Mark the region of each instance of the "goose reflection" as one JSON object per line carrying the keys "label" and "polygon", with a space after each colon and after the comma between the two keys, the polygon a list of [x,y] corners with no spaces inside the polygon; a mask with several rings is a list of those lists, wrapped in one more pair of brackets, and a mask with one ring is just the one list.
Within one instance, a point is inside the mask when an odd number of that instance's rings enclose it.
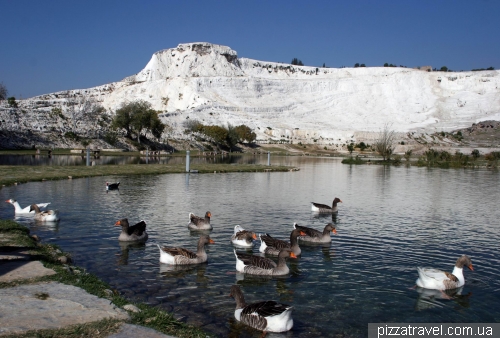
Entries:
{"label": "goose reflection", "polygon": [[472,293],[470,292],[462,296],[463,286],[455,289],[442,290],[426,289],[427,288],[416,287],[416,290],[419,295],[415,306],[416,310],[425,310],[430,309],[436,307],[442,307],[445,305],[440,301],[447,300],[451,300],[455,301],[457,305],[467,308],[469,307],[469,299]]}
{"label": "goose reflection", "polygon": [[119,241],[118,243],[122,252],[119,255],[117,264],[120,265],[128,265],[129,255],[130,250],[144,250],[145,248],[145,243],[143,242],[127,242]]}
{"label": "goose reflection", "polygon": [[338,214],[336,213],[322,213],[312,212],[311,214],[312,218],[317,219],[331,218],[331,222],[334,224],[337,224],[337,218]]}
{"label": "goose reflection", "polygon": [[[205,276],[207,264],[182,265],[161,264],[159,265],[160,273],[163,277],[172,278],[184,278],[193,275],[196,277],[196,282],[201,284],[207,286],[210,280],[209,277]],[[200,287],[200,285],[197,286]]]}

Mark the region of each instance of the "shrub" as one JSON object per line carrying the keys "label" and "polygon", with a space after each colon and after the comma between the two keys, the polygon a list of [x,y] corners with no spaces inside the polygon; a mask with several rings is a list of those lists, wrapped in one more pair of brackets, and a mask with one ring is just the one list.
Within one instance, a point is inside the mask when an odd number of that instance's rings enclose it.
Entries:
{"label": "shrub", "polygon": [[10,97],[6,100],[8,100],[8,103],[9,107],[14,108],[18,108],[18,105],[16,101],[15,97]]}
{"label": "shrub", "polygon": [[64,133],[64,137],[72,140],[77,141],[79,138],[77,134],[71,131]]}
{"label": "shrub", "polygon": [[113,146],[115,146],[118,142],[118,135],[116,132],[108,131],[104,136],[104,141]]}
{"label": "shrub", "polygon": [[404,155],[405,160],[408,161],[410,160],[412,154],[412,150],[410,149],[411,150],[407,150]]}

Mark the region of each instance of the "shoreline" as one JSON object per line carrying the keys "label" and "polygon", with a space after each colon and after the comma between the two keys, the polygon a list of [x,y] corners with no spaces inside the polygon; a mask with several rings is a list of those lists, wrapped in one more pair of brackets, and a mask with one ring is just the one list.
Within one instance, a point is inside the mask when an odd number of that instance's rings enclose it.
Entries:
{"label": "shoreline", "polygon": [[[9,306],[0,307],[0,312],[5,321],[0,330],[0,336],[23,338],[28,337],[79,337],[83,336],[102,337],[128,337],[131,331],[144,338],[207,337],[212,336],[198,328],[178,321],[174,314],[149,305],[129,301],[96,276],[87,272],[83,269],[71,264],[71,254],[63,252],[55,245],[43,242],[35,235],[30,235],[30,229],[12,220],[0,220],[0,277],[0,289]],[[50,299],[49,308],[43,303]],[[57,304],[54,309],[50,304]],[[63,312],[64,316],[56,315]]]}

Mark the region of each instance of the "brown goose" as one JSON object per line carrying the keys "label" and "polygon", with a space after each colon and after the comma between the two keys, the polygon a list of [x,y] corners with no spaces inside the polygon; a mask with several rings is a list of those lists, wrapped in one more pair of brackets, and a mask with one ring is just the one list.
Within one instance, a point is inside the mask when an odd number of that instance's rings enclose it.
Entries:
{"label": "brown goose", "polygon": [[260,236],[261,241],[261,245],[259,249],[260,252],[265,253],[271,255],[279,255],[280,250],[287,248],[291,249],[295,255],[301,255],[301,250],[298,244],[298,239],[297,241],[298,236],[305,236],[306,233],[298,229],[296,229],[291,232],[290,237],[290,242],[285,241],[273,238],[269,234],[261,235]]}
{"label": "brown goose", "polygon": [[337,213],[338,209],[337,204],[343,202],[338,198],[336,196],[332,203],[331,207],[327,205],[313,202],[311,202],[311,209],[313,212],[326,213]]}
{"label": "brown goose", "polygon": [[211,244],[216,243],[207,235],[202,235],[199,240],[196,253],[186,249],[182,248],[173,248],[161,247],[157,244],[160,251],[160,262],[162,263],[174,265],[180,265],[197,264],[206,262],[208,258],[205,248],[205,244]]}
{"label": "brown goose", "polygon": [[57,210],[49,210],[41,211],[37,204],[32,204],[30,207],[30,212],[33,211],[35,212],[35,216],[34,219],[38,221],[47,222],[56,222],[60,220],[59,215],[59,211]]}
{"label": "brown goose", "polygon": [[465,283],[463,272],[463,267],[467,266],[470,270],[474,271],[472,263],[470,259],[467,255],[462,255],[456,262],[455,266],[452,273],[430,268],[423,268],[417,267],[419,277],[416,282],[417,286],[424,288],[441,290],[454,289],[463,286]]}
{"label": "brown goose", "polygon": [[289,273],[289,269],[286,263],[286,259],[290,257],[294,259],[298,257],[293,253],[291,249],[283,249],[278,256],[278,265],[271,259],[246,253],[241,253],[234,251],[236,258],[236,270],[248,274],[266,276],[272,276],[285,275]]}
{"label": "brown goose", "polygon": [[118,238],[119,241],[130,242],[136,242],[145,241],[148,239],[148,235],[146,231],[146,223],[143,219],[138,223],[130,227],[127,217],[123,219],[119,220],[115,224],[115,226],[121,226],[122,230]]}
{"label": "brown goose", "polygon": [[299,237],[299,240],[310,243],[327,243],[331,242],[331,238],[330,233],[332,232],[335,234],[337,234],[336,228],[334,224],[330,223],[327,224],[322,232],[312,228],[301,226],[294,222],[294,228],[302,231],[306,235]]}
{"label": "brown goose", "polygon": [[189,214],[190,223],[188,224],[188,228],[191,230],[212,230],[213,228],[210,223],[211,213],[210,211],[207,211],[204,218],[196,216],[192,213]]}
{"label": "brown goose", "polygon": [[246,305],[243,294],[239,286],[233,285],[231,288],[230,295],[236,300],[235,319],[255,329],[266,332],[284,332],[290,330],[293,326],[293,319],[291,318],[292,306],[275,302],[276,301],[263,301]]}
{"label": "brown goose", "polygon": [[245,247],[252,247],[253,243],[253,240],[256,240],[257,238],[256,234],[254,232],[243,229],[240,225],[236,225],[234,229],[234,233],[231,238],[231,242],[236,245],[238,246]]}

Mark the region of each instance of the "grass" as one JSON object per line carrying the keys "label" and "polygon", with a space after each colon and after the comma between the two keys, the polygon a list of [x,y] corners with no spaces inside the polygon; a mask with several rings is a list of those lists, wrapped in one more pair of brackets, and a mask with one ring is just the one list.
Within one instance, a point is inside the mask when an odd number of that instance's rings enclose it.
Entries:
{"label": "grass", "polygon": [[343,159],[341,163],[344,164],[364,164],[368,162],[363,160],[357,156],[354,159],[351,155],[351,157]]}
{"label": "grass", "polygon": [[[118,175],[146,175],[176,173],[185,173],[185,164],[174,165],[156,164],[125,164],[123,165],[78,166],[26,166],[8,165],[0,166],[0,185],[9,185],[33,181],[56,180],[72,178]],[[284,172],[293,169],[287,166],[271,166],[251,164],[201,164],[199,165],[191,165],[190,170],[198,170],[199,173],[210,173],[247,172],[262,172],[270,170]]]}
{"label": "grass", "polygon": [[[0,241],[0,248],[19,246],[30,248],[34,257],[42,262],[45,267],[53,269],[56,273],[55,275],[20,280],[13,282],[0,282],[0,289],[19,285],[53,281],[76,286],[96,296],[109,299],[112,303],[121,308],[129,303],[138,307],[142,311],[138,313],[129,312],[131,324],[149,327],[163,333],[179,337],[205,337],[210,336],[198,328],[177,321],[172,314],[145,304],[131,302],[119,295],[119,291],[111,290],[109,285],[93,275],[78,267],[61,264],[57,259],[62,256],[70,257],[69,253],[63,253],[56,245],[48,244],[42,244],[34,240],[29,234],[29,229],[11,220],[0,220],[0,239],[8,236],[9,242]],[[75,325],[59,329],[48,329],[31,331],[21,334],[2,336],[19,338],[32,337],[105,337],[118,331],[120,325],[124,321],[106,319],[96,322]],[[44,298],[44,294],[38,296]]]}

